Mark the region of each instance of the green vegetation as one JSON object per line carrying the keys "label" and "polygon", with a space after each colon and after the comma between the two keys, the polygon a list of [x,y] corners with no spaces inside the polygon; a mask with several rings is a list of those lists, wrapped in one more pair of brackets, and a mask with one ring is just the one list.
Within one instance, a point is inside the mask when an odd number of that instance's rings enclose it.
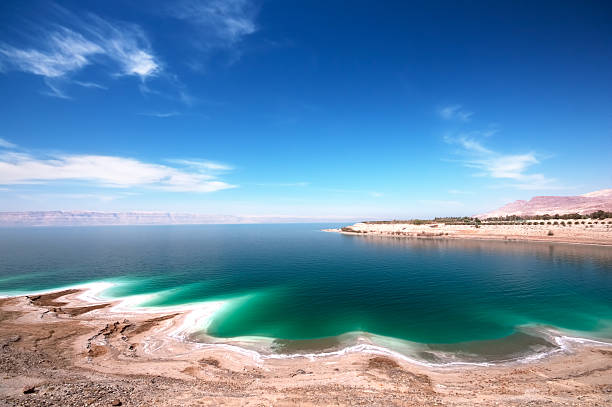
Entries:
{"label": "green vegetation", "polygon": [[[529,216],[524,216],[512,215],[501,217],[494,217],[483,219],[468,217],[436,217],[433,219],[417,219],[399,220],[377,221],[364,221],[365,224],[403,224],[422,225],[440,223],[451,225],[473,225],[477,227],[482,224],[493,225],[518,225],[522,224],[531,225],[566,225],[565,220],[576,220],[573,224],[579,224],[581,219],[594,219],[603,220],[608,218],[612,218],[612,212],[599,210],[589,214],[582,215],[577,213],[559,215],[557,214],[552,215],[548,214]],[[567,222],[570,226],[573,222]],[[586,221],[581,221],[583,225]]]}
{"label": "green vegetation", "polygon": [[590,217],[594,219],[598,219],[602,220],[608,218],[612,218],[612,212],[608,212],[601,210],[599,210],[590,214]]}
{"label": "green vegetation", "polygon": [[485,219],[486,222],[516,222],[532,220],[543,220],[547,221],[549,220],[590,219],[598,219],[602,220],[608,218],[612,218],[612,212],[602,211],[604,210],[599,210],[592,213],[583,215],[576,213],[562,215],[558,214],[550,215],[550,214],[527,216],[512,215],[503,217],[493,217]]}
{"label": "green vegetation", "polygon": [[416,224],[414,225],[429,224],[434,223],[434,221],[432,220],[412,219],[408,219],[410,220],[401,220],[379,221],[365,221],[362,223],[369,224]]}
{"label": "green vegetation", "polygon": [[466,224],[471,225],[476,225],[481,223],[481,220],[477,218],[467,217],[437,217],[433,219],[417,219],[401,220],[379,221],[365,221],[362,223],[369,224],[408,224],[419,225],[439,223],[449,224],[451,225],[455,224],[462,225]]}

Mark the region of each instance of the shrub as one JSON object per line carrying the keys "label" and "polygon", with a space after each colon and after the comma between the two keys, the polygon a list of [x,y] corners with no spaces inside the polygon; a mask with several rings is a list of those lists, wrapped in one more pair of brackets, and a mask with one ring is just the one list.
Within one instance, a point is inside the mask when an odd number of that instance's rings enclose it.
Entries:
{"label": "shrub", "polygon": [[607,212],[602,210],[598,210],[590,214],[590,217],[594,219],[598,219],[602,220],[607,218],[612,217],[612,212]]}

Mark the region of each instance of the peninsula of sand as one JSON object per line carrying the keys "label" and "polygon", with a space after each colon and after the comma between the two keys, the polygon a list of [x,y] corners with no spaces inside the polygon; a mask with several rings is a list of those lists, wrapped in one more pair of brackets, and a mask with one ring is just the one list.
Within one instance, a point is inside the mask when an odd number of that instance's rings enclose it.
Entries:
{"label": "peninsula of sand", "polygon": [[537,196],[527,201],[519,200],[492,211],[471,217],[437,218],[432,220],[380,221],[362,222],[336,229],[325,229],[325,231],[356,235],[456,239],[481,239],[535,241],[581,244],[612,245],[612,189],[604,189],[576,196]]}
{"label": "peninsula of sand", "polygon": [[336,229],[324,229],[324,231],[363,236],[381,236],[450,239],[480,239],[520,241],[535,241],[578,244],[590,244],[612,246],[612,218],[600,219],[561,220],[549,218],[529,221],[509,222],[484,221],[480,222],[439,222],[433,221],[424,223],[411,221],[385,221],[363,222]]}
{"label": "peninsula of sand", "polygon": [[0,404],[11,406],[217,406],[221,405],[328,406],[358,405],[377,406],[414,406],[567,405],[602,406],[612,404],[612,349],[608,343],[585,340],[568,340],[562,350],[541,358],[501,364],[431,366],[417,363],[366,346],[356,350],[316,356],[308,355],[286,358],[260,358],[258,354],[239,347],[190,342],[180,335],[193,317],[194,310],[147,312],[131,310],[118,301],[97,302],[83,288],[44,294],[0,299]]}

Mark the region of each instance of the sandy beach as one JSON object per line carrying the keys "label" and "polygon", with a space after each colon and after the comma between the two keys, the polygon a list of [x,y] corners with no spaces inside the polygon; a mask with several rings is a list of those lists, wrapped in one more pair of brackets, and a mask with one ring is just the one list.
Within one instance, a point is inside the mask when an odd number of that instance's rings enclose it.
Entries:
{"label": "sandy beach", "polygon": [[359,222],[344,228],[332,229],[325,229],[325,231],[356,235],[367,235],[424,238],[505,240],[514,241],[536,241],[579,244],[612,245],[612,219],[599,220],[585,219],[583,223],[570,225],[554,220],[542,222],[529,222],[533,224],[506,224],[502,225],[481,223],[477,228],[473,225],[456,225],[440,223],[424,224],[419,225],[407,223],[371,223]]}
{"label": "sandy beach", "polygon": [[444,367],[428,367],[374,352],[357,352],[312,358],[262,359],[252,352],[229,346],[208,346],[187,341],[181,338],[180,332],[193,314],[187,311],[154,313],[131,311],[114,302],[97,302],[75,289],[46,294],[0,299],[0,371],[0,404],[10,406],[39,406],[60,405],[83,406],[200,406],[209,405],[274,406],[349,405],[411,406],[434,405],[462,406],[517,405],[562,405],[603,406],[612,404],[612,347],[603,343],[583,342],[539,360],[488,366],[463,365]]}

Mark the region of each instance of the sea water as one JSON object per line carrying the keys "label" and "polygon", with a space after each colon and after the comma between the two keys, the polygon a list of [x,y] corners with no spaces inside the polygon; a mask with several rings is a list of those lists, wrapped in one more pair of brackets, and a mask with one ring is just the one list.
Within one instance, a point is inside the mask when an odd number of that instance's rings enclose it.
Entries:
{"label": "sea water", "polygon": [[356,236],[322,232],[329,224],[132,226],[55,228],[0,228],[0,295],[14,295],[51,290],[85,283],[106,282],[103,297],[130,299],[129,306],[144,309],[184,306],[215,310],[204,321],[196,319],[189,339],[227,344],[242,337],[242,344],[259,337],[271,355],[332,352],[356,346],[390,349],[426,362],[497,361],[542,354],[562,347],[563,338],[585,338],[606,342],[612,341],[612,247],[542,243]]}

